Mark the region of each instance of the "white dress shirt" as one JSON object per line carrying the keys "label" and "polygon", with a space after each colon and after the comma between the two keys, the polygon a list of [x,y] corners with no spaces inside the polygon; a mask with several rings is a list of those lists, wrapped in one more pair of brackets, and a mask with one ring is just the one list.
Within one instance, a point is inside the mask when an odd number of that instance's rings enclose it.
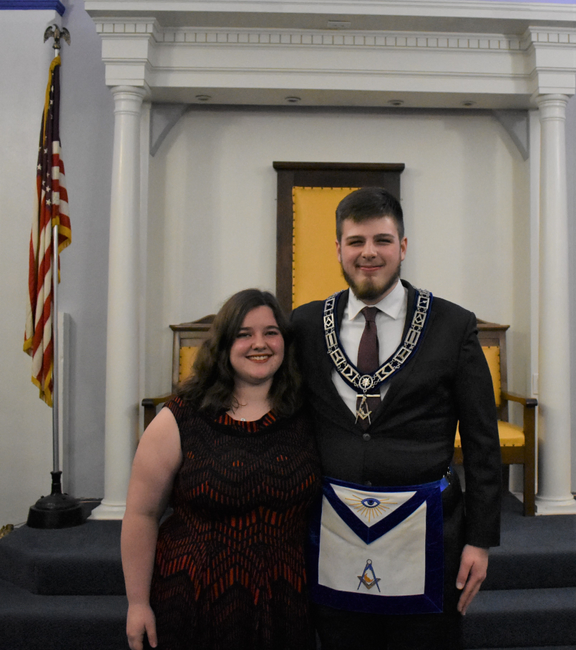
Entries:
{"label": "white dress shirt", "polygon": [[[407,291],[399,280],[394,289],[379,302],[372,306],[377,307],[379,311],[376,316],[376,322],[379,346],[379,366],[394,354],[401,342],[407,310]],[[365,318],[360,312],[367,305],[356,297],[350,289],[348,303],[344,311],[339,333],[340,344],[351,362],[356,366],[359,346],[365,324]],[[356,413],[357,392],[348,385],[340,376],[335,368],[331,375],[338,393],[352,412]],[[388,389],[389,382],[385,381],[380,387],[380,392],[382,400]]]}

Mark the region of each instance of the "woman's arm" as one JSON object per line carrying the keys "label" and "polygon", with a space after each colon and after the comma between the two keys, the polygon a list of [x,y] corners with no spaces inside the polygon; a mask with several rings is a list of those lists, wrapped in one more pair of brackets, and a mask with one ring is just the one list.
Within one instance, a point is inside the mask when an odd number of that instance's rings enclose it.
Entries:
{"label": "woman's arm", "polygon": [[170,410],[163,408],[143,434],[134,459],[127,497],[126,513],[123,520],[121,539],[122,561],[128,601],[127,633],[130,650],[142,650],[144,633],[148,634],[148,641],[153,648],[157,646],[155,619],[149,603],[149,595],[154,562],[159,520],[166,508],[175,476],[182,462],[179,431],[176,421]]}

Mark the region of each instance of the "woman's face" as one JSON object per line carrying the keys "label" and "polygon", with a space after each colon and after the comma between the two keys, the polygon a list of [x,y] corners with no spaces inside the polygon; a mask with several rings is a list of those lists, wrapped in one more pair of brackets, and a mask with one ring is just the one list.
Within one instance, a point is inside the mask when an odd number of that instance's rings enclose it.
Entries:
{"label": "woman's face", "polygon": [[271,382],[274,375],[281,365],[284,357],[284,341],[271,307],[261,306],[253,309],[246,315],[239,332],[230,350],[230,362],[235,373],[235,380],[246,384],[255,385]]}

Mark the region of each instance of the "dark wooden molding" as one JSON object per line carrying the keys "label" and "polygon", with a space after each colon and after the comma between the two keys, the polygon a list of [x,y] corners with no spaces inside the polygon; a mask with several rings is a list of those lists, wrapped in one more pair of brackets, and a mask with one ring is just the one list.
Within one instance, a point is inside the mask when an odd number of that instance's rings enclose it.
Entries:
{"label": "dark wooden molding", "polygon": [[298,162],[292,162],[276,161],[272,163],[275,170],[301,170],[308,171],[312,170],[327,171],[358,171],[362,172],[367,171],[395,171],[402,172],[405,168],[404,163],[350,163],[334,162],[330,163]]}

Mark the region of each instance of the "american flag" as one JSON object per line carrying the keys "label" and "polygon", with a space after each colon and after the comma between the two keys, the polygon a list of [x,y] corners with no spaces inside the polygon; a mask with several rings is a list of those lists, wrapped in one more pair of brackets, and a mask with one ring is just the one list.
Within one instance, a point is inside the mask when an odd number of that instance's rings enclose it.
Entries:
{"label": "american flag", "polygon": [[37,171],[36,211],[33,217],[29,253],[29,293],[24,341],[24,350],[32,356],[32,382],[40,389],[40,398],[52,407],[54,355],[53,344],[53,328],[56,317],[53,312],[53,228],[58,225],[58,254],[71,243],[71,229],[68,211],[68,198],[66,188],[59,133],[60,71],[61,60],[59,56],[53,59],[50,69],[40,135]]}

